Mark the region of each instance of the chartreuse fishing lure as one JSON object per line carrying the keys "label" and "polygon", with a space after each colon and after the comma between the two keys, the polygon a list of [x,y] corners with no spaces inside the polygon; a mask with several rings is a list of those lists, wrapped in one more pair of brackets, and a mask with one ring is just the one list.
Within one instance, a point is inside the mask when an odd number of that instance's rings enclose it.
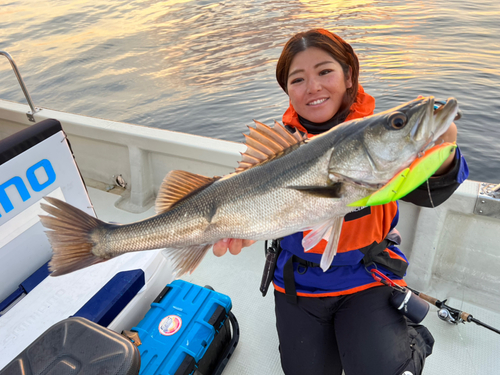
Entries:
{"label": "chartreuse fishing lure", "polygon": [[456,143],[443,143],[430,149],[422,156],[415,159],[410,166],[399,173],[394,177],[384,186],[369,196],[348,205],[354,207],[371,206],[385,204],[399,199],[405,196],[426,181],[429,177],[433,175],[456,148]]}

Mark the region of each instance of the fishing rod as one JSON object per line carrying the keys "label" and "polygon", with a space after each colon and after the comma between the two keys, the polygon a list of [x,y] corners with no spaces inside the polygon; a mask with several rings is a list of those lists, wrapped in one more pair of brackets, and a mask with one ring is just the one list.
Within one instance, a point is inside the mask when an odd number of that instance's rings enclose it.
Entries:
{"label": "fishing rod", "polygon": [[486,324],[475,318],[470,314],[457,309],[451,307],[446,304],[447,300],[441,301],[435,298],[410,288],[407,288],[410,290],[422,299],[430,304],[435,306],[439,308],[438,312],[438,316],[440,319],[452,324],[458,325],[459,323],[472,322],[478,325],[488,329],[500,335],[500,330],[497,329],[487,324]]}
{"label": "fishing rod", "polygon": [[[396,284],[380,271],[376,269],[366,270],[378,281],[387,286],[392,287],[394,291],[390,299],[390,303],[397,309],[415,323],[420,323],[425,317],[429,310],[429,304],[438,307],[438,317],[448,323],[457,325],[460,323],[471,322],[488,329],[500,335],[500,330],[499,330],[475,318],[470,314],[454,308],[446,304],[447,300],[441,301],[409,287],[403,287]],[[420,298],[415,298],[416,295]]]}

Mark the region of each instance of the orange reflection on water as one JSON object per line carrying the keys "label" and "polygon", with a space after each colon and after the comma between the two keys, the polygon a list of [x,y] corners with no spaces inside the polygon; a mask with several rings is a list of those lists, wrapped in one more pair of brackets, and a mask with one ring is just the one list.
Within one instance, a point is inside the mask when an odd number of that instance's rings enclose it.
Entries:
{"label": "orange reflection on water", "polygon": [[[424,41],[419,30],[419,25],[427,23],[426,19],[432,14],[432,9],[423,1],[383,3],[379,1],[369,0],[318,0],[299,0],[305,11],[295,17],[316,19],[323,16],[327,22],[323,25],[313,25],[313,27],[324,27],[338,33],[353,45],[360,58],[360,63],[363,71],[378,75],[382,80],[405,80],[417,76],[423,60],[421,52],[414,52],[422,49]],[[353,21],[339,23],[335,19]]]}

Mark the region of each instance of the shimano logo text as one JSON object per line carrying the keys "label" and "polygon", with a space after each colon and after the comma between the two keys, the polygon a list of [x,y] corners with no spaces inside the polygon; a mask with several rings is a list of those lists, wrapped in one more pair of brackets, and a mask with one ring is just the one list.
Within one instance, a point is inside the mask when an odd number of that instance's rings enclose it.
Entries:
{"label": "shimano logo text", "polygon": [[[27,169],[23,179],[21,176],[15,176],[0,185],[0,204],[5,212],[7,213],[13,210],[14,206],[11,199],[7,193],[7,189],[13,186],[9,191],[11,194],[16,190],[23,202],[25,202],[32,197],[29,191],[28,186],[35,192],[40,192],[55,182],[56,178],[55,172],[49,160],[43,159]],[[24,183],[26,179],[28,184]],[[43,175],[42,168],[45,173]]]}

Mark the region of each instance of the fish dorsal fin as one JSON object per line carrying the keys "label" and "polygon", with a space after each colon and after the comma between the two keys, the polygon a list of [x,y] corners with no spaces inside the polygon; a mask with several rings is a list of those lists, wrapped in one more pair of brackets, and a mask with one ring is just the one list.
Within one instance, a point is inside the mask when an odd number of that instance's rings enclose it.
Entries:
{"label": "fish dorsal fin", "polygon": [[255,120],[256,128],[248,126],[251,134],[244,134],[246,140],[245,144],[247,147],[246,151],[242,154],[242,159],[239,163],[238,167],[235,172],[240,172],[282,156],[295,149],[306,141],[307,137],[297,131],[291,133],[282,125],[276,121],[273,128]]}
{"label": "fish dorsal fin", "polygon": [[168,173],[165,177],[160,187],[155,204],[155,210],[157,214],[167,211],[175,204],[192,193],[209,185],[218,179],[218,177],[211,178],[181,170],[175,170]]}

